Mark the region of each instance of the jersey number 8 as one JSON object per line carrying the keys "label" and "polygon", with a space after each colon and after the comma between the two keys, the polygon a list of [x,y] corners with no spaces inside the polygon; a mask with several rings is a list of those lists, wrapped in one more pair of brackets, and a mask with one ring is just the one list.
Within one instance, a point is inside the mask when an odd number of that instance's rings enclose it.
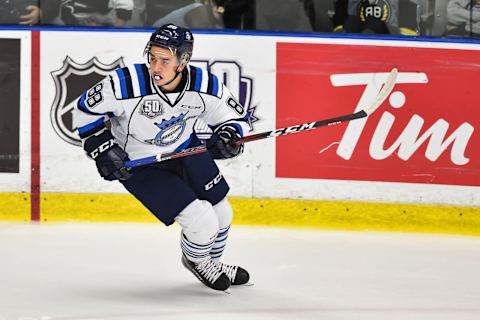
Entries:
{"label": "jersey number 8", "polygon": [[229,97],[227,101],[228,106],[229,106],[236,111],[239,115],[243,115],[244,111],[244,107],[239,103],[232,97]]}
{"label": "jersey number 8", "polygon": [[89,108],[92,109],[97,106],[97,105],[103,101],[103,96],[102,92],[103,86],[101,83],[96,85],[88,91],[87,96],[86,102]]}

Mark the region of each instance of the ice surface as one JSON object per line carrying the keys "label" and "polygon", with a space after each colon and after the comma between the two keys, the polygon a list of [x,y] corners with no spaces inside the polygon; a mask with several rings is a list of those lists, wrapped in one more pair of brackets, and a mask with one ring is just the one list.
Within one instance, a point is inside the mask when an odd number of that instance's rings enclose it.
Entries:
{"label": "ice surface", "polygon": [[0,320],[54,320],[165,319],[226,320],[249,319],[345,319],[386,320],[407,319],[448,320],[480,319],[480,238],[443,235],[428,235],[393,233],[300,230],[233,226],[224,257],[224,262],[239,264],[248,269],[255,285],[251,287],[233,287],[231,295],[214,291],[204,286],[180,264],[179,228],[175,226],[167,228],[159,224],[76,223],[68,224],[44,224],[0,223]]}

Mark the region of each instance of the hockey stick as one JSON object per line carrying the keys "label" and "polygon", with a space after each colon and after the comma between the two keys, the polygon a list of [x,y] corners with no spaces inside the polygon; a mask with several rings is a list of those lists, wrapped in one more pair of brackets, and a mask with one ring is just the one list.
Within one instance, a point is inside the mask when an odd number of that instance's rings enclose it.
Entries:
{"label": "hockey stick", "polygon": [[397,69],[395,67],[389,74],[383,87],[375,99],[370,105],[359,111],[354,113],[324,120],[320,120],[315,122],[301,124],[288,127],[246,136],[238,139],[235,142],[239,144],[247,142],[254,141],[266,138],[275,137],[301,132],[318,128],[318,127],[336,125],[345,122],[366,117],[374,112],[382,104],[392,91],[395,84],[398,73]]}
{"label": "hockey stick", "polygon": [[184,149],[180,151],[175,151],[167,153],[159,154],[152,156],[141,158],[134,160],[126,161],[124,166],[126,169],[130,169],[141,166],[146,165],[152,164],[169,160],[183,157],[197,154],[202,153],[207,151],[206,145],[202,143],[202,145],[194,147]]}
{"label": "hockey stick", "polygon": [[[307,123],[292,126],[264,132],[243,137],[235,140],[235,143],[240,144],[272,137],[276,137],[315,129],[324,126],[336,125],[345,122],[366,117],[374,112],[386,99],[392,91],[395,84],[398,73],[397,69],[395,67],[388,76],[382,88],[373,102],[368,106],[361,110],[354,113],[328,119]],[[185,149],[180,151],[161,154],[138,159],[125,162],[125,168],[129,169],[140,166],[161,162],[168,160],[206,152],[208,150],[204,144],[199,146]]]}

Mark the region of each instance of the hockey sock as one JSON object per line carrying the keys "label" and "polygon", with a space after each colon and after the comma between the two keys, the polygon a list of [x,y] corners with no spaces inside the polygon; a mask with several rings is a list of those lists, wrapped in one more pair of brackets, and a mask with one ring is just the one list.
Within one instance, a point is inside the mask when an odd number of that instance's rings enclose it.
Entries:
{"label": "hockey sock", "polygon": [[219,261],[222,255],[225,248],[228,237],[228,234],[233,216],[233,211],[227,199],[225,198],[215,205],[213,207],[218,218],[220,228],[210,253],[213,261]]}
{"label": "hockey sock", "polygon": [[189,260],[195,263],[199,263],[203,261],[208,257],[213,245],[215,240],[205,244],[201,244],[190,241],[182,231],[181,236],[181,248],[183,253],[187,258]]}
{"label": "hockey sock", "polygon": [[218,219],[210,203],[200,200],[195,200],[190,204],[176,217],[176,221],[182,226],[181,239],[181,248],[183,253],[187,259],[195,263],[199,263],[207,259],[217,237],[218,231]]}
{"label": "hockey sock", "polygon": [[225,248],[228,236],[228,232],[230,227],[229,225],[228,227],[220,229],[210,252],[210,256],[211,256],[213,261],[219,261],[223,253],[224,249]]}

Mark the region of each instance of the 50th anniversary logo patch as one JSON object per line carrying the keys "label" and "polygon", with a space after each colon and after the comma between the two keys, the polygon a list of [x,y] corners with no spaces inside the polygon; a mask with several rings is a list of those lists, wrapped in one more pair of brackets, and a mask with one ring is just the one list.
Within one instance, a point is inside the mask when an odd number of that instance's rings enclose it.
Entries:
{"label": "50th anniversary logo patch", "polygon": [[141,106],[139,110],[140,110],[140,113],[148,118],[152,119],[157,117],[163,114],[164,112],[163,105],[161,101],[157,99],[153,100],[147,99],[143,101]]}

